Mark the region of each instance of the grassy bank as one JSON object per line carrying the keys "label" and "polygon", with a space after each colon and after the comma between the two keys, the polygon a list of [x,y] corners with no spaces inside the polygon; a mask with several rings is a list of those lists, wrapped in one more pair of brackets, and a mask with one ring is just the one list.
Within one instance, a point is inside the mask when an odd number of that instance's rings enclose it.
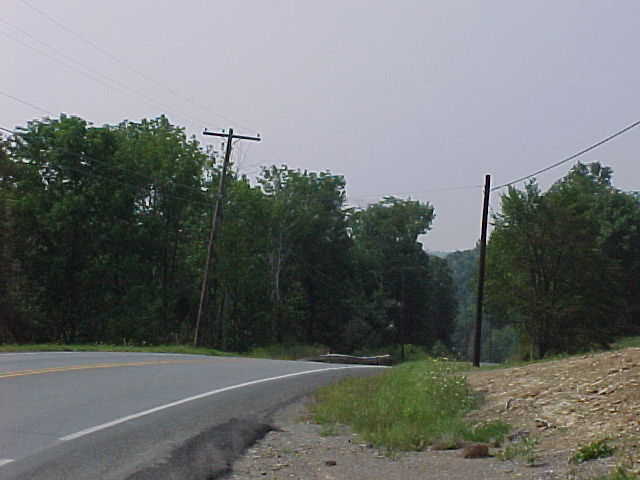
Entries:
{"label": "grassy bank", "polygon": [[106,352],[136,352],[159,353],[197,354],[202,355],[234,355],[233,353],[220,351],[215,349],[187,346],[189,345],[168,345],[146,346],[122,345],[96,344],[5,344],[0,346],[0,352]]}
{"label": "grassy bank", "polygon": [[330,350],[326,347],[321,345],[293,344],[289,345],[274,345],[259,347],[255,348],[249,352],[248,356],[258,358],[288,360],[296,360],[304,358],[308,358],[320,355],[325,354]]}
{"label": "grassy bank", "polygon": [[634,336],[632,337],[626,337],[620,338],[613,343],[612,348],[621,348],[640,347],[640,336]]}
{"label": "grassy bank", "polygon": [[316,421],[328,425],[339,423],[350,425],[368,441],[395,450],[419,450],[431,445],[443,448],[454,448],[465,441],[487,442],[492,439],[501,440],[508,430],[508,426],[501,423],[490,423],[476,427],[464,418],[465,414],[477,406],[480,399],[472,390],[461,373],[462,365],[433,361],[409,362],[385,371],[380,376],[349,379],[320,389],[317,395],[317,401],[312,408]]}
{"label": "grassy bank", "polygon": [[[0,352],[111,352],[135,352],[192,354],[222,356],[239,356],[240,354],[233,352],[227,352],[211,348],[195,347],[188,345],[160,345],[148,346],[101,344],[65,344],[45,343],[43,344],[8,344],[0,345]],[[294,360],[327,353],[327,347],[313,345],[295,344],[297,345],[275,345],[255,348],[248,353],[241,355],[246,357],[287,360]]]}

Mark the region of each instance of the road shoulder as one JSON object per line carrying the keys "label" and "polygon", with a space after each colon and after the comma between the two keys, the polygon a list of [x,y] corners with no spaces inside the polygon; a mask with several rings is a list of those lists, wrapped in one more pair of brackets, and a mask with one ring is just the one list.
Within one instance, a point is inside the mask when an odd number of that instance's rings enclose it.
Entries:
{"label": "road shoulder", "polygon": [[[393,480],[404,480],[412,478],[440,480],[444,478],[452,480],[465,480],[472,478],[510,479],[523,468],[512,462],[503,462],[495,458],[463,459],[461,450],[451,451],[440,451],[408,452],[394,456],[369,444],[347,427],[340,426],[330,431],[312,421],[306,407],[308,398],[289,406],[276,414],[272,423],[277,429],[270,432],[252,447],[234,464],[232,473],[228,478],[235,480],[263,479],[274,480],[289,478],[312,480],[328,479]],[[537,475],[544,475],[544,468],[535,468]],[[519,476],[519,478],[550,478],[546,477],[533,477]]]}

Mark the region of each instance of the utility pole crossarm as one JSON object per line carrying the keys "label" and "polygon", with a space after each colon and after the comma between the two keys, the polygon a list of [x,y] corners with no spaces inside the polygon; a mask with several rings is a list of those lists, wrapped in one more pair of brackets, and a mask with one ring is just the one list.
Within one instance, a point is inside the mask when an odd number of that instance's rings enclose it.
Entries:
{"label": "utility pole crossarm", "polygon": [[257,141],[261,141],[261,138],[259,134],[255,137],[239,135],[235,135],[233,134],[233,130],[231,129],[229,134],[224,133],[210,132],[206,130],[203,133],[203,135],[206,135],[222,137],[236,139],[248,140]]}

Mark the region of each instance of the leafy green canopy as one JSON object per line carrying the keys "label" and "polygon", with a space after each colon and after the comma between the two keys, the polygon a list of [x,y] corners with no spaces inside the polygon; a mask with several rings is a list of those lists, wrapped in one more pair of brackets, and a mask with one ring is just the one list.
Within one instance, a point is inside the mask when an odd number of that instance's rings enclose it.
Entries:
{"label": "leafy green canopy", "polygon": [[[0,341],[187,343],[193,336],[215,188],[221,173],[217,153],[203,148],[164,118],[96,127],[79,118],[64,116],[30,123],[0,148]],[[214,264],[201,339],[204,345],[237,352],[272,344],[321,344],[340,352],[411,342],[427,346],[448,341],[455,304],[448,268],[440,261],[426,256],[416,238],[430,228],[434,208],[418,202],[387,199],[356,213],[345,206],[345,179],[327,172],[316,173],[273,166],[264,169],[255,184],[232,172],[228,176],[222,226],[214,250]]]}
{"label": "leafy green canopy", "polygon": [[359,301],[359,308],[350,326],[355,336],[365,342],[382,342],[384,338],[391,338],[394,342],[402,345],[410,343],[433,348],[437,340],[449,347],[456,307],[454,287],[446,261],[426,255],[416,238],[429,230],[434,217],[434,211],[431,205],[410,200],[402,200],[390,197],[353,214],[350,220],[350,229],[354,244],[354,257],[357,274],[356,279],[358,287],[363,293]]}
{"label": "leafy green canopy", "polygon": [[576,164],[566,177],[557,182],[544,194],[533,180],[522,191],[512,187],[502,198],[502,213],[494,217],[495,227],[488,244],[487,287],[489,309],[499,321],[517,326],[523,345],[529,345],[531,357],[541,358],[547,353],[573,352],[607,344],[617,335],[638,330],[638,277],[640,257],[640,205],[637,198],[611,186],[611,170],[596,163],[588,165]]}

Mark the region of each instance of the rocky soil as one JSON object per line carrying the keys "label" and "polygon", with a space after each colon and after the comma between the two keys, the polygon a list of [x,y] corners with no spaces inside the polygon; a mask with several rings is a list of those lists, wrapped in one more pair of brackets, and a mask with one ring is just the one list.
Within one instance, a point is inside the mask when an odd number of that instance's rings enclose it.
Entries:
{"label": "rocky soil", "polygon": [[[312,422],[301,401],[276,415],[273,423],[279,430],[273,431],[246,452],[235,465],[229,478],[236,480],[261,479],[334,480],[475,479],[594,479],[623,464],[640,473],[640,348],[622,350],[512,368],[471,372],[468,376],[470,384],[484,395],[486,401],[480,410],[471,414],[470,418],[478,423],[492,419],[504,420],[513,427],[512,440],[499,447],[491,445],[488,458],[464,458],[465,450],[409,452],[395,455],[366,443],[361,437],[342,426],[329,430]],[[575,464],[569,460],[579,447],[604,438],[616,449],[611,457]],[[511,460],[499,460],[506,446],[518,454]],[[521,440],[527,437],[535,440],[536,444],[526,449]]]}

